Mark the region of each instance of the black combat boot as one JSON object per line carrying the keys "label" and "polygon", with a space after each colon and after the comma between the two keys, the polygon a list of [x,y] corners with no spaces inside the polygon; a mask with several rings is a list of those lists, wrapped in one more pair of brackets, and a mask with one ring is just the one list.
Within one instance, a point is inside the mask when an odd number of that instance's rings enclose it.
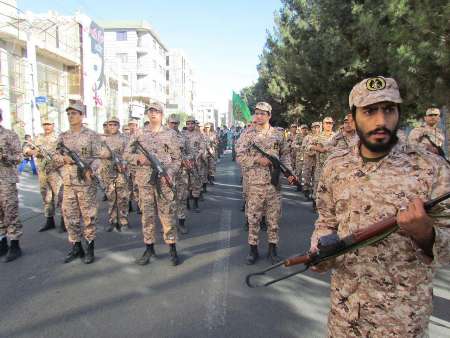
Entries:
{"label": "black combat boot", "polygon": [[182,235],[183,234],[187,234],[188,232],[188,230],[185,224],[185,219],[179,219],[178,222],[178,228]]}
{"label": "black combat boot", "polygon": [[190,200],[189,196],[186,200],[186,207],[189,211],[190,209]]}
{"label": "black combat boot", "polygon": [[194,198],[194,206],[193,211],[196,213],[200,213],[199,204],[198,206],[199,198],[195,197]]}
{"label": "black combat boot", "polygon": [[84,259],[84,263],[86,264],[90,264],[94,262],[95,257],[94,256],[94,240],[88,242],[86,253],[86,255]]}
{"label": "black combat boot", "polygon": [[271,262],[271,264],[275,264],[280,262],[281,260],[281,259],[277,254],[277,248],[275,243],[269,243],[269,245],[267,257]]}
{"label": "black combat boot", "polygon": [[42,226],[38,231],[39,232],[43,232],[52,229],[56,228],[55,227],[54,217],[48,217],[47,216],[45,225]]}
{"label": "black combat boot", "polygon": [[179,264],[179,260],[176,249],[176,244],[170,244],[170,260],[172,265],[175,266]]}
{"label": "black combat boot", "polygon": [[109,223],[108,224],[104,226],[105,233],[106,232],[112,232],[115,227],[115,224]]}
{"label": "black combat boot", "polygon": [[303,190],[304,195],[305,197],[308,201],[311,200],[311,191],[309,190]]}
{"label": "black combat boot", "polygon": [[132,200],[131,202],[131,199],[128,203],[129,212],[133,212]]}
{"label": "black combat boot", "polygon": [[241,207],[240,211],[244,212],[245,210],[245,201],[243,201],[243,203]]}
{"label": "black combat boot", "polygon": [[297,185],[297,191],[300,192],[302,191],[302,186],[301,185]]}
{"label": "black combat boot", "polygon": [[250,245],[250,251],[247,257],[247,265],[251,265],[255,264],[259,257],[257,246],[258,245]]}
{"label": "black combat boot", "polygon": [[207,183],[203,183],[203,193],[207,193]]}
{"label": "black combat boot", "polygon": [[247,232],[249,231],[249,226],[248,219],[247,217],[245,218],[244,231]]}
{"label": "black combat boot", "polygon": [[59,233],[63,233],[67,231],[64,220],[64,218],[62,215],[60,221],[60,226],[58,231]]}
{"label": "black combat boot", "polygon": [[260,223],[260,227],[261,231],[265,231],[266,233],[267,229],[267,225],[265,216],[263,216]]}
{"label": "black combat boot", "polygon": [[208,176],[208,182],[210,185],[214,185],[214,176]]}
{"label": "black combat boot", "polygon": [[7,253],[3,260],[5,261],[3,262],[9,262],[14,260],[18,258],[23,254],[19,245],[19,241],[17,240],[11,240],[10,243],[10,245]]}
{"label": "black combat boot", "polygon": [[315,200],[313,200],[312,203],[312,207],[314,212],[317,212],[317,208]]}
{"label": "black combat boot", "polygon": [[85,253],[81,244],[81,242],[75,242],[73,245],[71,250],[67,255],[64,261],[64,263],[68,263],[76,259],[77,258],[83,258],[85,255]]}
{"label": "black combat boot", "polygon": [[9,247],[8,246],[7,238],[5,237],[3,237],[0,241],[0,257],[6,255],[8,251]]}
{"label": "black combat boot", "polygon": [[116,223],[115,222],[114,227],[117,232],[121,232],[122,230],[122,225],[121,227],[120,223]]}
{"label": "black combat boot", "polygon": [[156,255],[154,249],[154,244],[146,244],[146,249],[141,257],[135,260],[135,263],[139,265],[145,265],[149,264],[150,260],[151,257]]}

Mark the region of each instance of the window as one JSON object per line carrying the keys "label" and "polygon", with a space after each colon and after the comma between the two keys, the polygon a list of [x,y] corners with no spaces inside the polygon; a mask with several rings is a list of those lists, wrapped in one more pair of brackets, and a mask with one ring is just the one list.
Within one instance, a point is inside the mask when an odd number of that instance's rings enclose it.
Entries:
{"label": "window", "polygon": [[116,34],[116,41],[127,41],[127,31],[117,31]]}
{"label": "window", "polygon": [[117,53],[116,56],[120,61],[122,63],[127,63],[128,61],[128,54],[126,53]]}

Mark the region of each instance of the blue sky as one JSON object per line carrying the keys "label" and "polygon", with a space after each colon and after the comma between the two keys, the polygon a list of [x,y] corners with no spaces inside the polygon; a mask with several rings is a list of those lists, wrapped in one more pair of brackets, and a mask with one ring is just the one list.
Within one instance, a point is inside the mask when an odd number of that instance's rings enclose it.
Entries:
{"label": "blue sky", "polygon": [[186,52],[194,66],[197,74],[199,100],[216,101],[221,110],[225,109],[232,90],[238,90],[257,80],[256,67],[266,39],[266,31],[274,26],[274,14],[281,6],[280,0],[256,0],[236,1],[198,0],[190,1],[174,0],[158,1],[154,0],[138,1],[133,0],[123,1],[114,1],[64,0],[57,2],[53,0],[18,0],[18,7],[22,10],[30,10],[34,12],[46,12],[52,9],[62,14],[73,14],[76,10],[80,10],[96,20],[148,20],[169,48],[181,48]]}

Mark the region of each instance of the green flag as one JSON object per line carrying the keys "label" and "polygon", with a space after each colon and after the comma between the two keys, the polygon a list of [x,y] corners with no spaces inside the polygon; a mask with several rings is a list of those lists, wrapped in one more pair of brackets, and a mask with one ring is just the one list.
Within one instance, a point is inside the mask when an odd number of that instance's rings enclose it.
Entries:
{"label": "green flag", "polygon": [[250,110],[247,105],[238,94],[233,91],[232,101],[233,109],[233,113],[234,119],[248,123],[252,121],[252,117],[250,111]]}

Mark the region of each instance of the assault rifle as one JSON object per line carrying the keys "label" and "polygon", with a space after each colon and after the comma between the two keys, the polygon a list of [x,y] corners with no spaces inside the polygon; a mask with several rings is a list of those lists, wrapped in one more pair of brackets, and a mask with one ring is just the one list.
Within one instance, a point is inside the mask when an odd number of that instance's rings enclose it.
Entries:
{"label": "assault rifle", "polygon": [[57,151],[59,151],[61,155],[66,155],[70,157],[74,162],[77,168],[77,175],[79,179],[85,181],[89,171],[91,173],[91,177],[94,183],[98,185],[102,190],[104,190],[98,178],[95,174],[93,170],[90,165],[83,161],[76,152],[67,147],[63,142],[59,142],[56,147]]}
{"label": "assault rifle", "polygon": [[148,152],[137,139],[130,145],[141,152],[147,159],[150,163],[153,170],[150,179],[150,183],[156,186],[158,194],[161,194],[161,189],[159,183],[159,178],[163,178],[168,186],[170,187],[172,191],[176,191],[175,190],[174,186],[166,170],[162,164],[154,154]]}
{"label": "assault rifle", "polygon": [[449,165],[450,163],[449,159],[446,158],[445,154],[443,149],[435,143],[433,142],[429,136],[430,135],[423,135],[423,138],[426,138],[429,142],[437,151],[439,156],[441,156]]}
{"label": "assault rifle", "polygon": [[299,182],[297,177],[276,157],[267,153],[260,147],[253,142],[252,147],[256,149],[259,153],[265,157],[271,162],[272,166],[270,170],[271,172],[271,184],[278,187],[280,172],[287,178],[292,177],[295,178],[293,182],[294,185],[301,187],[301,183]]}
{"label": "assault rifle", "polygon": [[[361,229],[350,235],[341,238],[335,233],[320,237],[318,243],[316,250],[309,251],[305,254],[295,255],[262,271],[247,275],[246,280],[246,284],[251,288],[255,287],[268,286],[277,282],[288,278],[308,270],[310,267],[365,246],[375,244],[383,240],[398,229],[395,216],[392,216],[370,226],[365,229]],[[261,284],[252,284],[251,279],[255,276],[263,276],[269,271],[281,266],[288,267],[292,266],[304,263],[305,267],[299,271],[294,272],[280,278]],[[427,202],[424,203],[424,207],[427,212],[439,203],[450,198],[450,192],[447,193]]]}

